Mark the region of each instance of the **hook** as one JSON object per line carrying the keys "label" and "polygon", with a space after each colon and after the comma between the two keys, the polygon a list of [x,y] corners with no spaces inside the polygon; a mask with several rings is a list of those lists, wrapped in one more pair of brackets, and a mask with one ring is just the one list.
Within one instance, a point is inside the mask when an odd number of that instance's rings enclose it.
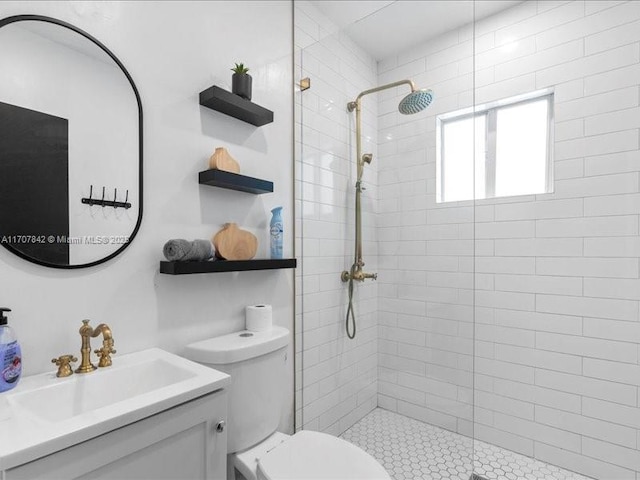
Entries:
{"label": "hook", "polygon": [[129,192],[127,188],[126,192],[126,196],[124,202],[118,200],[118,195],[117,188],[114,188],[114,193],[112,201],[104,198],[106,198],[106,186],[103,186],[102,191],[102,199],[93,198],[93,186],[91,183],[90,188],[90,193],[88,198],[81,198],[82,203],[87,204],[91,206],[96,205],[100,205],[103,207],[107,206],[111,206],[116,209],[121,207],[127,209],[131,208],[131,205],[128,201]]}

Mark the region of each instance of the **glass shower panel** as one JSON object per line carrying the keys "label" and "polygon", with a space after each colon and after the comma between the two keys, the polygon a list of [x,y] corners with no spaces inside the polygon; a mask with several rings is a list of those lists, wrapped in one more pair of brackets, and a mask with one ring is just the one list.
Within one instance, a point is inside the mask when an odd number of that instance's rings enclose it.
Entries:
{"label": "glass shower panel", "polygon": [[[356,170],[353,149],[355,143],[354,114],[347,112],[347,103],[355,99],[360,91],[375,85],[377,63],[323,13],[314,2],[295,1],[295,41],[298,55],[297,76],[311,78],[311,89],[296,92],[297,106],[296,135],[296,198],[298,222],[298,321],[297,325],[298,357],[297,428],[316,430],[339,436],[377,407],[377,283],[370,281],[354,286],[353,302],[357,325],[356,337],[352,340],[346,336],[345,321],[348,305],[347,284],[342,282],[340,275],[354,264],[354,190]],[[377,272],[376,210],[377,188],[377,126],[376,101],[362,105],[362,151],[373,154],[374,162],[366,167],[363,178],[362,209],[363,254],[367,271]]]}
{"label": "glass shower panel", "polygon": [[[479,106],[542,90],[552,92],[549,116],[543,101],[503,111],[497,118],[496,192],[505,197],[475,201],[475,237],[474,294],[475,298],[474,401],[475,473],[485,478],[527,478],[635,480],[640,472],[640,433],[638,393],[640,271],[640,239],[638,231],[640,158],[639,146],[640,28],[640,2],[569,1],[565,2],[530,1],[520,3],[475,22],[475,103]],[[550,142],[551,185],[546,190],[542,156]],[[541,125],[547,115],[553,122],[549,135]],[[522,195],[523,188],[537,194]]]}
{"label": "glass shower panel", "polygon": [[[433,18],[434,2],[393,2],[352,21],[344,15],[332,16],[327,2],[295,1],[296,76],[311,78],[311,89],[296,93],[296,134],[297,306],[296,329],[297,427],[338,434],[376,456],[394,478],[469,478],[472,470],[481,478],[636,479],[640,472],[639,382],[640,240],[639,86],[640,1],[533,1],[443,2],[440,18],[461,18],[458,25],[382,56],[372,50],[374,36],[396,38],[380,29],[409,18]],[[362,97],[362,153],[372,153],[372,162],[363,165],[362,218],[364,271],[378,274],[377,281],[354,282],[355,340],[347,339],[344,322],[348,308],[348,287],[339,277],[355,263],[355,116],[345,108],[362,91],[407,78],[434,92],[434,101],[425,111],[405,117],[396,107],[410,89],[403,85]],[[445,163],[445,177],[437,166],[439,148],[453,155],[477,143],[460,141],[439,145],[437,119],[465,109],[477,113],[511,98],[527,98],[539,91],[549,92],[552,103],[506,108],[487,115],[485,145],[477,149],[472,167]],[[473,196],[441,197],[456,184],[473,186]],[[376,14],[385,17],[377,29],[365,30]],[[546,133],[538,125],[545,116],[554,123]],[[374,2],[352,2],[362,8]]]}
{"label": "glass shower panel", "polygon": [[[473,306],[474,204],[472,200],[437,203],[437,116],[474,105],[472,4],[447,4],[446,9],[460,21],[449,31],[427,35],[382,57],[361,40],[363,23],[330,16],[330,2],[295,1],[296,76],[311,78],[311,89],[296,93],[296,181],[298,281],[297,304],[297,427],[337,434],[373,455],[396,480],[447,477],[468,480],[472,472],[473,398]],[[400,114],[398,104],[413,88],[405,83],[362,96],[362,154],[372,154],[371,162],[362,161],[362,271],[377,274],[377,280],[353,281],[353,305],[357,329],[355,339],[349,339],[345,328],[349,285],[341,280],[342,273],[352,274],[355,255],[355,195],[357,175],[356,114],[346,108],[362,92],[406,79],[413,80],[416,89],[433,89],[434,99],[427,109],[412,115]],[[429,2],[392,2],[365,18],[408,18],[430,15]],[[455,167],[461,177],[474,179],[474,162],[465,168]],[[354,1],[354,7],[363,8],[365,2]],[[383,22],[393,29],[396,22]]]}

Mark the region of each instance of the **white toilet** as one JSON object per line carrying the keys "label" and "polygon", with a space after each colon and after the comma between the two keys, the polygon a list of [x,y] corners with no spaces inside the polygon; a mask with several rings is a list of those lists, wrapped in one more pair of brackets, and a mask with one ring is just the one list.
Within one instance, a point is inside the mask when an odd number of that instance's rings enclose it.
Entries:
{"label": "white toilet", "polygon": [[213,338],[186,346],[185,357],[231,375],[231,384],[228,389],[228,460],[227,477],[231,480],[236,478],[236,469],[248,480],[390,480],[390,476],[374,458],[351,443],[324,433],[309,431],[302,431],[291,436],[276,431],[288,387],[286,383],[286,351],[290,337],[288,329],[274,326],[270,331],[252,333],[245,331]]}

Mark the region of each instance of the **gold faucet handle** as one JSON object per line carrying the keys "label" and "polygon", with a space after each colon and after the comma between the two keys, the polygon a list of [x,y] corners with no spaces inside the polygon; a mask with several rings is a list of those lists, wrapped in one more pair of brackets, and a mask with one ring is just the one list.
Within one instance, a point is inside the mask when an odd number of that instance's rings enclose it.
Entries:
{"label": "gold faucet handle", "polygon": [[67,354],[51,360],[52,363],[59,367],[56,376],[59,377],[66,377],[72,375],[73,371],[71,367],[71,363],[79,361],[75,356],[71,354]]}
{"label": "gold faucet handle", "polygon": [[102,347],[93,351],[99,356],[99,360],[98,367],[107,367],[112,365],[111,353],[115,355],[116,351],[113,347],[113,340],[105,340]]}

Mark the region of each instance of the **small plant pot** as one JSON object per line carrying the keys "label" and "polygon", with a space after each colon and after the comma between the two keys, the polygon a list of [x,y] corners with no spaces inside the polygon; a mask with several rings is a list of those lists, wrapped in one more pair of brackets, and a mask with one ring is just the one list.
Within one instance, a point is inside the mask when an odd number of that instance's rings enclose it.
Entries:
{"label": "small plant pot", "polygon": [[251,100],[252,90],[252,77],[247,74],[242,74],[234,73],[232,76],[232,92],[237,95],[247,100]]}

